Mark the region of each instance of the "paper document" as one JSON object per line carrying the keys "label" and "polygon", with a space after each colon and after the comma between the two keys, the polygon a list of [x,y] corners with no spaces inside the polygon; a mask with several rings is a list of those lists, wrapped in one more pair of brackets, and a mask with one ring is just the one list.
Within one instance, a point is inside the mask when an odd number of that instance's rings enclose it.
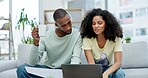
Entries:
{"label": "paper document", "polygon": [[35,75],[46,78],[63,78],[62,70],[60,69],[53,69],[41,68],[29,67],[25,67],[26,71],[31,74]]}

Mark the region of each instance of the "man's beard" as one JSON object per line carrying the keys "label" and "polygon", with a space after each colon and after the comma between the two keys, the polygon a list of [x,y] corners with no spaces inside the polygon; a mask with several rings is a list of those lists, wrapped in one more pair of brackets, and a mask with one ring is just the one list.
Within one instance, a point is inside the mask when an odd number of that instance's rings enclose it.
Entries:
{"label": "man's beard", "polygon": [[72,31],[68,32],[67,32],[63,30],[59,27],[60,30],[64,33],[68,35],[71,34]]}

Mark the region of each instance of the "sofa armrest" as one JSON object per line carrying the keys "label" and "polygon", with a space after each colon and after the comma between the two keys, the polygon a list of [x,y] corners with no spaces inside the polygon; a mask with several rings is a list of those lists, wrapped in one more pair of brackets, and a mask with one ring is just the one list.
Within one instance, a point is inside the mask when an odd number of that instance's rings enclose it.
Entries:
{"label": "sofa armrest", "polygon": [[19,44],[18,49],[18,53],[17,62],[17,66],[19,66],[25,63],[28,63],[28,60],[32,46],[32,44]]}
{"label": "sofa armrest", "polygon": [[17,67],[17,63],[16,60],[0,60],[0,72],[7,70],[12,69]]}

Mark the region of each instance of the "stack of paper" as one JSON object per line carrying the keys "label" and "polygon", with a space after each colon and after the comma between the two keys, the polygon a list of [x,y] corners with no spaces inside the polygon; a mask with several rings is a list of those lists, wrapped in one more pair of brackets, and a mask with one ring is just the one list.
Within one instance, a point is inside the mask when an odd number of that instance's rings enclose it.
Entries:
{"label": "stack of paper", "polygon": [[27,72],[41,77],[46,78],[63,78],[62,70],[60,69],[53,69],[41,68],[29,67],[25,67],[25,68]]}

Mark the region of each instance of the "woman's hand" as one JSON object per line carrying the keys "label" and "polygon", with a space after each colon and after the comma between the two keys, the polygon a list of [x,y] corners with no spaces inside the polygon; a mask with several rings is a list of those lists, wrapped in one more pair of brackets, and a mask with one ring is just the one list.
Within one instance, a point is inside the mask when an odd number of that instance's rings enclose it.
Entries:
{"label": "woman's hand", "polygon": [[108,74],[104,72],[102,76],[104,77],[102,78],[108,78]]}

